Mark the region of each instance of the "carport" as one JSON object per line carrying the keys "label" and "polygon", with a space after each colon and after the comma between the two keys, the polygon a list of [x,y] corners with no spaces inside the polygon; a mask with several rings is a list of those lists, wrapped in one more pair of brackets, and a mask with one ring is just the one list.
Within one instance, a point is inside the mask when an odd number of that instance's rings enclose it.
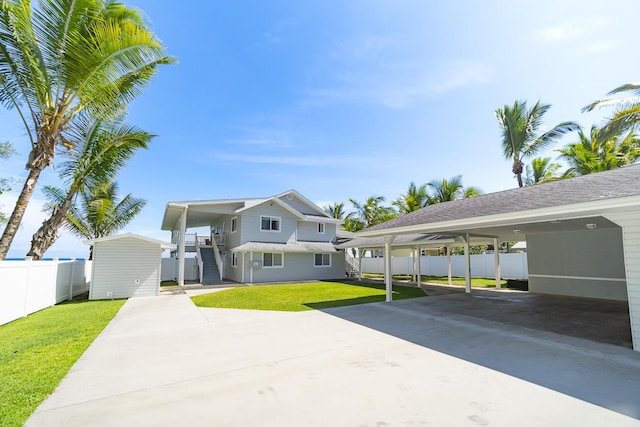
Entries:
{"label": "carport", "polygon": [[421,233],[452,236],[461,239],[466,249],[466,292],[470,294],[470,265],[468,246],[476,241],[492,239],[496,242],[527,240],[528,251],[529,289],[533,293],[603,299],[628,302],[632,337],[634,349],[640,352],[640,164],[614,170],[522,188],[487,194],[472,198],[433,205],[359,232],[358,237],[382,237],[384,241],[385,277],[389,301],[391,286],[390,258],[392,242],[401,235]]}

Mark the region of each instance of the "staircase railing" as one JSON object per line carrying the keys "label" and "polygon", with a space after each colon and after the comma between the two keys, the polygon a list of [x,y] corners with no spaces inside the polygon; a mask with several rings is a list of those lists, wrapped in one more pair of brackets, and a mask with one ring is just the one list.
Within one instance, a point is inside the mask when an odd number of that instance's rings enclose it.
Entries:
{"label": "staircase railing", "polygon": [[199,271],[199,283],[202,283],[203,279],[204,269],[204,264],[202,258],[199,242],[199,241],[196,233],[195,238],[195,247],[197,256]]}
{"label": "staircase railing", "polygon": [[359,260],[354,257],[347,252],[345,250],[345,258],[346,262],[347,272],[350,276],[348,277],[359,276],[360,272],[359,263],[360,265]]}
{"label": "staircase railing", "polygon": [[222,281],[223,275],[223,265],[220,253],[217,244],[212,245],[216,265],[217,264],[220,277],[221,282]]}

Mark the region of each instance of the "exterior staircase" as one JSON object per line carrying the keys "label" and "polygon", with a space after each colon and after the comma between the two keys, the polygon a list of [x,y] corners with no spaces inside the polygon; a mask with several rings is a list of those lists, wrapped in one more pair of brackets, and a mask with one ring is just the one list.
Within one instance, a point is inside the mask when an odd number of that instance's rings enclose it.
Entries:
{"label": "exterior staircase", "polygon": [[212,247],[200,247],[200,253],[202,260],[203,264],[202,285],[208,285],[221,284],[222,282],[219,269],[216,263]]}

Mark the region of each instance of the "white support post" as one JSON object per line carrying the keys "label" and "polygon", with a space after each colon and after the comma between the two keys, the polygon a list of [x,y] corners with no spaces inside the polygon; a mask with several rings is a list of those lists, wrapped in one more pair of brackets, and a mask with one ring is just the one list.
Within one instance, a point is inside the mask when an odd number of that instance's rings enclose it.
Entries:
{"label": "white support post", "polygon": [[358,255],[359,253],[358,262],[358,281],[361,281],[362,279],[362,259],[364,252],[359,249],[358,250]]}
{"label": "white support post", "polygon": [[185,249],[186,229],[187,217],[188,205],[183,206],[183,211],[180,218],[179,235],[178,260],[178,284],[183,287],[184,284],[184,279]]}
{"label": "white support post", "polygon": [[448,275],[448,282],[449,286],[452,286],[452,274],[451,255],[451,247],[449,246],[446,247],[447,251],[447,255]]}
{"label": "white support post", "polygon": [[471,261],[470,254],[469,233],[466,233],[465,238],[464,244],[465,262],[465,293],[471,293],[471,272],[470,259]]}
{"label": "white support post", "polygon": [[493,241],[494,251],[494,263],[495,281],[495,285],[496,289],[500,289],[501,287],[501,281],[500,264],[498,243],[498,239],[494,237]]}
{"label": "white support post", "polygon": [[249,253],[250,259],[249,264],[250,268],[249,275],[249,283],[253,283],[253,272],[254,268],[253,263],[253,251],[250,251]]}
{"label": "white support post", "polygon": [[385,302],[392,302],[392,273],[391,250],[391,243],[393,240],[394,236],[384,236],[384,262],[385,278],[386,298]]}
{"label": "white support post", "polygon": [[419,288],[421,284],[421,274],[422,276],[421,269],[421,250],[419,246],[417,248],[417,283]]}
{"label": "white support post", "polygon": [[412,268],[411,281],[416,281],[416,269],[417,271],[416,263],[416,259],[415,248],[412,248],[411,253]]}

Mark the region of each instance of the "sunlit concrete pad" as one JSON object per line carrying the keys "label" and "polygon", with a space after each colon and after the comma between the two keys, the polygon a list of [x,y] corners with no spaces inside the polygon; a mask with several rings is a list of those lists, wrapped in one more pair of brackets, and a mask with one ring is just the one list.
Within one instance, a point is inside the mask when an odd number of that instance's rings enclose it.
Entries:
{"label": "sunlit concrete pad", "polygon": [[531,426],[549,425],[640,426],[640,355],[626,348],[474,318],[432,312],[424,304],[429,298],[337,308],[324,311],[288,313],[196,308],[185,294],[149,298],[132,298],[73,368],[57,389],[28,420],[27,426],[51,426],[252,425],[270,426],[303,425],[369,426],[384,425],[466,425]]}

